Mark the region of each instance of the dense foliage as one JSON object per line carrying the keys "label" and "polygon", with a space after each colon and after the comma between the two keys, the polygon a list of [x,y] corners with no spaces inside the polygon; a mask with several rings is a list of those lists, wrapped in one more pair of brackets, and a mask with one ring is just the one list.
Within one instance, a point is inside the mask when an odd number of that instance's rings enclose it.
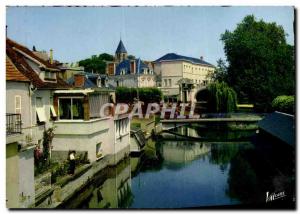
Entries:
{"label": "dense foliage", "polygon": [[283,28],[275,23],[267,23],[262,20],[257,21],[254,16],[246,16],[233,32],[227,31],[221,35],[221,39],[224,43],[224,48],[228,63],[226,80],[230,86],[234,88],[238,95],[240,102],[247,102],[254,103],[256,110],[265,111],[271,110],[271,103],[274,98],[282,94],[295,95],[295,77],[294,54],[294,46],[287,44]]}
{"label": "dense foliage", "polygon": [[50,168],[50,154],[52,145],[52,141],[54,137],[54,128],[50,128],[46,130],[45,130],[43,134],[43,148],[41,152],[40,146],[36,147],[34,151],[34,159],[35,171],[35,175],[40,174],[46,171]]}
{"label": "dense foliage", "polygon": [[106,66],[106,61],[113,61],[114,59],[114,57],[112,55],[105,53],[99,55],[98,56],[96,55],[91,56],[91,58],[89,58],[79,61],[79,66],[83,66],[84,67],[86,72],[92,72],[96,73],[105,74]]}
{"label": "dense foliage", "polygon": [[227,82],[228,75],[227,72],[227,67],[225,63],[222,59],[219,59],[217,62],[217,66],[215,70],[216,71],[212,73],[212,79],[215,81],[224,82],[222,81]]}
{"label": "dense foliage", "polygon": [[133,103],[137,97],[138,93],[139,95],[139,100],[144,102],[147,103],[151,103],[155,102],[158,103],[161,101],[162,97],[162,91],[157,88],[132,88],[122,87],[118,87],[116,90],[116,99],[118,103]]}
{"label": "dense foliage", "polygon": [[217,82],[209,84],[208,87],[208,109],[212,112],[224,112],[222,113],[228,112],[232,112],[236,110],[237,98],[236,92],[224,82],[219,83],[218,80]]}
{"label": "dense foliage", "polygon": [[295,97],[293,96],[287,96],[283,95],[275,98],[272,102],[272,107],[274,111],[279,111],[287,113],[294,114],[295,112]]}

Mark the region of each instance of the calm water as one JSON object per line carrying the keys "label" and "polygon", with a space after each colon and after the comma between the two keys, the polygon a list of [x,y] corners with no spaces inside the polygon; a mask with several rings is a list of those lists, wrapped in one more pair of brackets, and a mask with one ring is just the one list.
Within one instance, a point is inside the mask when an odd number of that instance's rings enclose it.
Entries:
{"label": "calm water", "polygon": [[210,206],[265,203],[266,191],[276,191],[283,190],[292,197],[294,186],[290,176],[286,176],[270,163],[264,159],[263,155],[259,155],[249,137],[249,141],[237,142],[203,142],[185,141],[159,140],[149,140],[146,147],[144,154],[139,157],[132,157],[124,161],[116,167],[101,172],[95,177],[93,182],[79,195],[69,201],[64,207],[69,208],[186,208]]}

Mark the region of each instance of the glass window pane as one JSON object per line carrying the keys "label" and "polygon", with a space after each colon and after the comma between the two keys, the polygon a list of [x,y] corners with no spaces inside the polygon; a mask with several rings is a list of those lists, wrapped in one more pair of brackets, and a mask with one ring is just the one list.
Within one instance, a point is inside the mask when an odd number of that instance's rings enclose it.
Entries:
{"label": "glass window pane", "polygon": [[59,99],[59,119],[72,119],[71,116],[71,99],[67,98],[69,99]]}
{"label": "glass window pane", "polygon": [[73,99],[73,104],[72,108],[73,114],[73,119],[84,119],[83,101],[83,99]]}

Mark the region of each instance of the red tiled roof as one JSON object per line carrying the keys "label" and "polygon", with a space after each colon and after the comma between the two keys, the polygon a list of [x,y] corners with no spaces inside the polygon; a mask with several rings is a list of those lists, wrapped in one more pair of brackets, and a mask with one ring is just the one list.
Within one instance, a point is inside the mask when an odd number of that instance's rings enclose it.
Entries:
{"label": "red tiled roof", "polygon": [[[41,59],[34,54],[34,53],[24,46],[21,45],[9,39],[6,39],[6,54],[9,58],[18,71],[19,71],[32,82],[33,85],[38,88],[51,89],[59,89],[68,88],[72,87],[63,80],[57,76],[57,82],[44,82],[39,76],[27,62],[24,55],[25,54],[32,58],[40,63],[45,66],[46,69],[57,69],[59,72],[59,68],[52,64],[46,61]],[[18,52],[21,51],[22,53]]]}
{"label": "red tiled roof", "polygon": [[20,81],[25,82],[23,81],[29,82],[30,80],[19,71],[14,65],[8,57],[6,57],[6,80],[13,81]]}

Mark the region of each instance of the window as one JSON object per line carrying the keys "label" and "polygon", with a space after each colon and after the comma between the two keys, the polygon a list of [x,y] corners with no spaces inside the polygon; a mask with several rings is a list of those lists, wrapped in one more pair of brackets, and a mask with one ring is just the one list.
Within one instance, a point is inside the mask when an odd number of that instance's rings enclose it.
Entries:
{"label": "window", "polygon": [[17,114],[21,114],[21,96],[20,95],[16,95],[15,98],[15,113]]}
{"label": "window", "polygon": [[170,78],[169,80],[169,86],[173,85],[172,84],[172,82]]}
{"label": "window", "polygon": [[45,79],[47,80],[51,79],[49,80],[55,80],[55,73],[54,72],[46,71],[45,72]]}
{"label": "window", "polygon": [[125,69],[121,69],[120,73],[121,75],[125,75]]}
{"label": "window", "polygon": [[83,99],[84,98],[59,98],[59,119],[64,120],[80,120],[84,119]]}
{"label": "window", "polygon": [[50,111],[49,116],[50,114],[50,119],[54,119],[58,116],[57,115],[53,106],[53,97],[50,97]]}
{"label": "window", "polygon": [[101,158],[102,156],[102,151],[101,146],[102,142],[101,142],[97,144],[96,145],[96,156],[97,158]]}
{"label": "window", "polygon": [[46,120],[46,116],[44,107],[42,97],[36,97],[36,110],[37,122],[45,122]]}
{"label": "window", "polygon": [[164,79],[165,85],[166,87],[168,83],[167,84],[167,79]]}

